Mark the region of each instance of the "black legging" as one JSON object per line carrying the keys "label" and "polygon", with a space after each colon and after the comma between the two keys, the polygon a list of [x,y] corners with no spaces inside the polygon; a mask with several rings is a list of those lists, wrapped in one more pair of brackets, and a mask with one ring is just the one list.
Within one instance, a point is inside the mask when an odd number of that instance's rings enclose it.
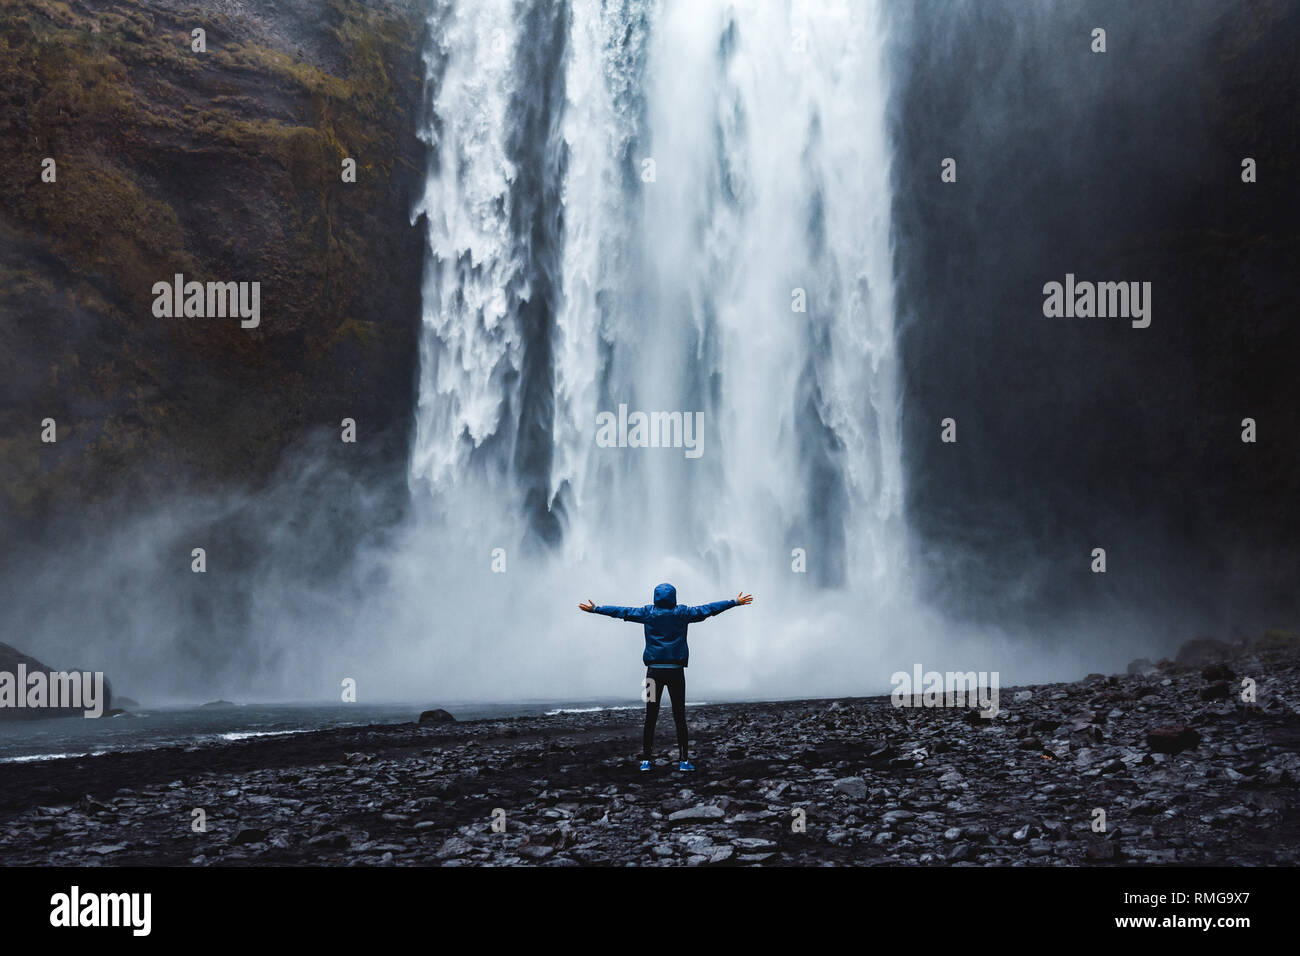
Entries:
{"label": "black legging", "polygon": [[642,759],[651,759],[655,727],[657,722],[660,701],[666,687],[670,694],[680,756],[685,761],[688,754],[688,739],[685,709],[685,691],[684,668],[647,668],[646,677],[653,681],[654,695],[646,704]]}

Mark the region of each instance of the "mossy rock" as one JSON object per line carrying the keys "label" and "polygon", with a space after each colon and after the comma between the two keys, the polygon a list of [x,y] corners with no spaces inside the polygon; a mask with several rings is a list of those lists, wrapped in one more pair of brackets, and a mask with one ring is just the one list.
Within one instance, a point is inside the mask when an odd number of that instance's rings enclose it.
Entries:
{"label": "mossy rock", "polygon": [[1256,647],[1259,653],[1271,656],[1287,656],[1300,654],[1300,637],[1290,632],[1279,629],[1270,629],[1265,631]]}
{"label": "mossy rock", "polygon": [[[0,173],[8,185],[0,202],[0,365],[14,399],[0,413],[9,472],[0,482],[0,538],[7,522],[40,529],[65,503],[108,500],[125,487],[153,496],[180,487],[255,486],[275,471],[282,454],[312,430],[347,416],[386,424],[399,435],[413,408],[424,236],[409,215],[422,183],[426,147],[417,136],[426,82],[422,55],[428,10],[417,0],[248,0],[240,17],[217,14],[199,0],[5,0],[0,32]],[[161,319],[152,315],[153,286],[177,273],[198,280],[260,281],[263,324],[251,332],[221,321]],[[48,414],[59,422],[59,445],[40,447],[37,423]],[[187,36],[194,25],[208,30],[208,53],[193,53]],[[343,158],[357,160],[357,182],[341,182]],[[42,160],[57,162],[57,182],[42,182]]]}

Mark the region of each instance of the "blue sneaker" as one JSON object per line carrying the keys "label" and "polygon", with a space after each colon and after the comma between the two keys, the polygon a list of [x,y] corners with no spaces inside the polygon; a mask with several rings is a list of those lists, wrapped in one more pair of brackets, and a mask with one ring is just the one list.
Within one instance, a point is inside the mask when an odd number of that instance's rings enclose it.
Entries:
{"label": "blue sneaker", "polygon": [[681,760],[679,763],[679,772],[694,772],[696,769],[694,765],[688,760]]}
{"label": "blue sneaker", "polygon": [[647,759],[640,762],[639,769],[642,772],[648,772],[652,770],[652,761]]}

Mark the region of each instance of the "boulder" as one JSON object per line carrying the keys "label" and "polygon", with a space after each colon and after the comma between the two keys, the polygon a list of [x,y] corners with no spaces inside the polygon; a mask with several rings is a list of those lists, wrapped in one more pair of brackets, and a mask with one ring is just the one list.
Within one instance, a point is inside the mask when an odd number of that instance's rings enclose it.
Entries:
{"label": "boulder", "polygon": [[1208,681],[1230,681],[1234,679],[1234,672],[1226,664],[1220,663],[1215,663],[1204,667],[1201,671],[1202,678]]}
{"label": "boulder", "polygon": [[1231,693],[1230,685],[1225,681],[1221,680],[1210,684],[1202,688],[1199,693],[1200,699],[1205,700],[1227,699]]}
{"label": "boulder", "polygon": [[1297,653],[1300,649],[1300,638],[1289,632],[1278,629],[1271,629],[1266,631],[1256,646],[1257,651],[1267,656],[1278,656]]}
{"label": "boulder", "polygon": [[1189,749],[1195,748],[1200,742],[1200,734],[1193,729],[1184,725],[1168,725],[1151,728],[1146,735],[1146,741],[1150,749],[1155,752],[1167,754],[1176,754]]}
{"label": "boulder", "polygon": [[417,722],[421,725],[432,724],[440,724],[456,722],[456,718],[446,710],[442,709],[433,709],[424,711],[420,714]]}
{"label": "boulder", "polygon": [[1197,668],[1224,660],[1232,656],[1233,650],[1226,642],[1210,638],[1196,638],[1183,644],[1176,655],[1175,664],[1185,668]]}

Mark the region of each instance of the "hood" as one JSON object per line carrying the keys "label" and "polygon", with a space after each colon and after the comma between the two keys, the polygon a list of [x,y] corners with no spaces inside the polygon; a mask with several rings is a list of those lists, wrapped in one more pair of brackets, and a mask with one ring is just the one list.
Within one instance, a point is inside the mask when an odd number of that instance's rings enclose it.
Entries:
{"label": "hood", "polygon": [[668,609],[674,608],[677,604],[675,587],[668,583],[661,583],[654,588],[654,604],[656,607]]}

